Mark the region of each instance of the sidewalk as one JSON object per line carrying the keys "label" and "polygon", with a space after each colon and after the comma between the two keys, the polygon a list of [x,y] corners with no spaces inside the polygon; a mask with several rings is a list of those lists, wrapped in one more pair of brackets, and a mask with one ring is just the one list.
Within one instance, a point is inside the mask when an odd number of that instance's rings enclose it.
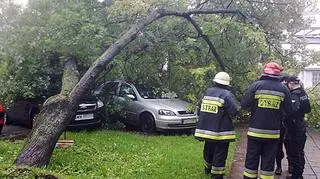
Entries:
{"label": "sidewalk", "polygon": [[240,138],[238,142],[236,147],[236,151],[235,151],[232,165],[230,177],[232,179],[239,179],[243,178],[243,171],[245,160],[246,153],[247,137],[246,133],[247,135],[248,124],[241,124],[234,126],[236,127],[235,130],[240,134]]}
{"label": "sidewalk", "polygon": [[[305,147],[305,155],[306,161],[304,173],[304,179],[320,179],[320,132],[317,132],[312,129],[308,129],[307,136],[307,141]],[[246,135],[248,127],[246,124],[241,124],[236,127],[236,131],[240,133],[240,140],[238,143],[234,156],[234,160],[232,166],[230,177],[232,179],[236,179],[243,178],[242,171],[243,173],[246,151],[247,135]],[[285,179],[285,177],[289,175],[287,170],[288,166],[286,156],[283,160],[283,173],[279,176],[275,175],[274,179]]]}

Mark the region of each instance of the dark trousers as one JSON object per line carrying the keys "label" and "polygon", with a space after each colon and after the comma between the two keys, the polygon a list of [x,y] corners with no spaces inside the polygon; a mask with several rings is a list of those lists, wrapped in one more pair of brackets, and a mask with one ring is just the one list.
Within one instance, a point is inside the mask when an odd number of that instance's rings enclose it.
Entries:
{"label": "dark trousers", "polygon": [[205,169],[209,171],[211,171],[212,178],[217,179],[222,179],[223,177],[224,172],[225,168],[225,165],[227,157],[229,145],[229,142],[219,142],[205,141],[203,153],[203,155],[205,162]]}
{"label": "dark trousers", "polygon": [[274,170],[275,160],[278,144],[278,140],[263,140],[253,139],[249,137],[248,140],[247,146],[247,150],[245,164],[244,179],[251,178],[257,178],[258,176],[258,172],[260,157],[261,159],[261,165],[260,167],[261,171],[260,176],[262,179],[264,175],[266,177],[273,176],[274,174]]}
{"label": "dark trousers", "polygon": [[2,130],[2,129],[4,125],[4,119],[2,118],[0,118],[0,135]]}
{"label": "dark trousers", "polygon": [[292,174],[292,178],[296,179],[297,178],[302,178],[302,176],[304,169],[305,161],[304,154],[304,150],[306,139],[307,139],[305,130],[301,130],[303,131],[296,131],[291,133],[291,139],[289,143],[291,148],[292,166],[293,167]]}
{"label": "dark trousers", "polygon": [[290,154],[289,139],[285,134],[286,134],[286,130],[284,126],[281,126],[280,133],[280,137],[278,145],[276,157],[276,161],[277,167],[280,167],[281,169],[281,162],[284,157],[284,155],[283,146],[284,146],[286,151],[288,163],[290,167],[292,165],[291,162]]}

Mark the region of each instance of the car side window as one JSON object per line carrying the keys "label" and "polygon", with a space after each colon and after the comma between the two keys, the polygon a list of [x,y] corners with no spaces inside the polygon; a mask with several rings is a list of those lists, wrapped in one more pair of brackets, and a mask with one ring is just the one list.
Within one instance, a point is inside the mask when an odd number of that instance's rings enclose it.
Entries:
{"label": "car side window", "polygon": [[111,83],[107,83],[103,88],[103,94],[109,96],[116,95],[117,90],[118,86],[119,83],[117,82],[109,82]]}
{"label": "car side window", "polygon": [[129,95],[133,95],[136,99],[136,97],[135,93],[133,89],[130,85],[126,84],[122,84],[120,88],[119,96],[123,97],[127,97]]}

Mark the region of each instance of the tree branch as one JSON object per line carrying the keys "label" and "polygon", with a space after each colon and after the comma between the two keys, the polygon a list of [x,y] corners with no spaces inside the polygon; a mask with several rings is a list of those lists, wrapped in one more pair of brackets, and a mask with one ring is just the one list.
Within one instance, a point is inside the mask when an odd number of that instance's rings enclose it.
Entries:
{"label": "tree branch", "polygon": [[199,36],[203,38],[209,46],[210,49],[213,55],[216,59],[222,71],[225,71],[225,65],[219,54],[218,54],[216,49],[211,41],[208,36],[204,34],[202,30],[199,26],[195,21],[196,20],[192,19],[190,16],[186,16],[183,18],[185,18],[193,25],[197,32],[198,32]]}
{"label": "tree branch", "polygon": [[249,3],[253,3],[264,4],[279,5],[288,5],[292,3],[281,3],[273,2],[269,1],[271,2],[265,1],[260,1],[252,0],[248,0]]}
{"label": "tree branch", "polygon": [[228,9],[233,2],[235,0],[231,0],[229,4],[227,5],[226,9]]}
{"label": "tree branch", "polygon": [[209,2],[209,0],[205,0],[205,1],[199,3],[196,7],[196,9],[200,9],[199,8],[201,9],[203,6],[205,4]]}
{"label": "tree branch", "polygon": [[190,17],[190,15],[207,14],[205,15],[212,14],[237,14],[241,16],[242,18],[246,19],[246,17],[242,12],[238,10],[222,9],[214,9],[216,10],[210,9],[193,9],[185,11],[174,11],[166,9],[159,9],[159,12],[164,16],[179,16],[183,17],[189,15]]}

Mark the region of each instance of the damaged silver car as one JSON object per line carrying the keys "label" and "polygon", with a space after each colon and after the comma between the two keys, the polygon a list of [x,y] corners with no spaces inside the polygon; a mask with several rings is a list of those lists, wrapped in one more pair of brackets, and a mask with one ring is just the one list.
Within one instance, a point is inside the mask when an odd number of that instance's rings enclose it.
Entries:
{"label": "damaged silver car", "polygon": [[115,117],[129,127],[140,127],[141,130],[146,133],[152,133],[158,130],[190,130],[195,128],[197,123],[198,117],[194,111],[189,111],[188,109],[189,103],[176,97],[158,92],[151,88],[145,88],[122,81],[111,81],[102,85],[97,92],[100,98],[106,106],[113,110],[108,110],[111,117]]}

